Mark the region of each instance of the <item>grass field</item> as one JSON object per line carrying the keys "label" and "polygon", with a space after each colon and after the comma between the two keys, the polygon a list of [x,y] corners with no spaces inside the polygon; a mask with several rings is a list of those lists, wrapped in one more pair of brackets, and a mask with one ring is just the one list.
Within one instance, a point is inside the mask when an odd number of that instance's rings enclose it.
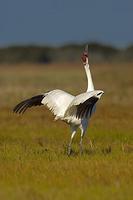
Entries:
{"label": "grass field", "polygon": [[[54,200],[66,200],[70,199],[75,200],[115,200],[131,200],[133,197],[133,65],[132,64],[103,64],[91,67],[96,89],[102,89],[106,92],[97,105],[97,111],[91,120],[90,126],[84,139],[84,152],[82,157],[79,152],[79,133],[76,137],[73,146],[73,153],[69,158],[66,153],[66,147],[70,138],[70,133],[69,128],[65,123],[58,121],[54,123],[53,117],[47,109],[40,107],[36,107],[21,116],[16,115],[12,113],[12,108],[21,100],[46,91],[57,88],[62,89],[76,95],[86,90],[86,79],[82,64],[53,64],[46,66],[25,65],[13,66],[0,66],[0,95],[1,99],[0,106],[0,199],[5,200]],[[94,149],[91,150],[88,143],[88,137],[94,142]]]}

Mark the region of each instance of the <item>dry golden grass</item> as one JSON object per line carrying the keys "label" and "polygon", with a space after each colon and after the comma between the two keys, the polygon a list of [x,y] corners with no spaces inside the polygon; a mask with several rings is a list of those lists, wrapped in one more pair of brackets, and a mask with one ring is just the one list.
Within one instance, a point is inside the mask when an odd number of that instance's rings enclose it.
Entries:
{"label": "dry golden grass", "polygon": [[[57,88],[62,89],[76,95],[86,90],[86,79],[82,64],[71,64],[63,63],[61,64],[52,64],[47,66],[39,65],[0,66],[0,95],[1,99],[0,108],[0,199],[9,200],[25,199],[28,200],[38,200],[45,199],[49,200],[56,199],[60,200],[73,199],[77,200],[84,199],[89,199],[93,200],[104,199],[112,200],[114,199],[125,200],[132,199],[133,193],[132,187],[133,183],[133,125],[132,121],[133,117],[133,100],[132,96],[133,86],[133,77],[132,79],[133,70],[132,63],[126,64],[102,64],[91,67],[96,89],[103,89],[105,94],[97,106],[97,111],[91,121],[90,126],[84,139],[84,152],[81,157],[79,153],[79,135],[77,135],[73,145],[73,153],[71,157],[66,156],[66,148],[70,135],[69,127],[62,122],[52,122],[53,116],[45,108],[37,107],[30,110],[21,117],[12,113],[12,108],[21,100],[46,91]],[[95,145],[92,151],[88,144],[88,137],[90,137]]]}

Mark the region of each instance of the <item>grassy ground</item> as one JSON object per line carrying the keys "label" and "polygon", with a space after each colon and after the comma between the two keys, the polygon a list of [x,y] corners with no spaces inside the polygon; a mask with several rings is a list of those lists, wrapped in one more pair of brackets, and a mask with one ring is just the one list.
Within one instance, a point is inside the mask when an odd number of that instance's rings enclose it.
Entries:
{"label": "grassy ground", "polygon": [[[12,108],[21,100],[32,96],[55,88],[59,88],[74,94],[82,93],[86,88],[86,81],[84,71],[82,65],[58,64],[46,66],[30,66],[26,65],[14,66],[0,66],[0,95],[1,99],[0,108],[0,199],[7,200],[16,200],[20,199],[31,200],[64,200],[69,199],[82,200],[107,200],[112,200],[116,199],[121,200],[131,200],[133,196],[133,123],[132,124],[133,114],[132,110],[133,106],[132,90],[133,80],[132,78],[133,70],[132,64],[105,64],[91,67],[96,88],[105,90],[105,94],[97,106],[97,111],[91,121],[90,126],[84,139],[84,152],[82,156],[79,153],[79,133],[76,137],[73,146],[73,154],[69,158],[66,154],[66,147],[70,137],[69,127],[62,122],[56,122],[52,121],[53,117],[45,108],[37,107],[30,110],[21,117],[12,113]],[[88,138],[91,138],[94,144],[94,149],[91,150],[88,143]]]}

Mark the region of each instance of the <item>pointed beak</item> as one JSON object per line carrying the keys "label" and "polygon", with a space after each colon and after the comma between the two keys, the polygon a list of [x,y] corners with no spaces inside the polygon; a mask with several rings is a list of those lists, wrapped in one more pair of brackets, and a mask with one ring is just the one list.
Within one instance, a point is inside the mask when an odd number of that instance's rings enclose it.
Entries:
{"label": "pointed beak", "polygon": [[87,57],[88,57],[88,44],[87,46],[86,44],[85,49],[83,54]]}
{"label": "pointed beak", "polygon": [[88,43],[85,47],[85,51],[84,52],[88,54]]}

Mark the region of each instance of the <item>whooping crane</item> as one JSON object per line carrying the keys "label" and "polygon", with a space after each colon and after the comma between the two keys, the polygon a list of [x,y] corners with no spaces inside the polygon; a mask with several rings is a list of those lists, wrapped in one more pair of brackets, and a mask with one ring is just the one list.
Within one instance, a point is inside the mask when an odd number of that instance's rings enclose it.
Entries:
{"label": "whooping crane", "polygon": [[95,90],[94,87],[88,61],[88,46],[86,46],[84,53],[83,51],[82,59],[86,74],[88,83],[87,91],[76,96],[74,96],[64,91],[58,89],[54,90],[35,96],[32,97],[21,102],[17,105],[15,107],[13,110],[16,113],[22,114],[29,108],[33,106],[37,106],[44,105],[55,115],[55,120],[59,119],[69,124],[71,129],[71,136],[70,141],[68,147],[68,155],[72,154],[71,153],[71,147],[73,139],[76,133],[78,128],[80,128],[81,132],[80,147],[80,152],[82,152],[82,141],[88,126],[89,121],[96,108],[96,103],[101,97],[104,93],[102,90]]}

